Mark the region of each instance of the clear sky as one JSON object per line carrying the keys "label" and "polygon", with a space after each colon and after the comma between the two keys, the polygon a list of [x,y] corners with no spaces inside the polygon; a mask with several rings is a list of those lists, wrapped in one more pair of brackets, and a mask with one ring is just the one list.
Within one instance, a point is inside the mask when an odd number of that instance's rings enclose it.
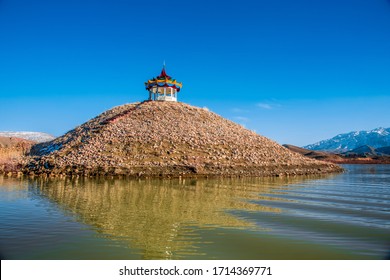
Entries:
{"label": "clear sky", "polygon": [[164,59],[167,65],[167,73],[183,83],[183,87],[178,100],[197,106],[204,107],[280,143],[303,145],[332,137],[339,133],[390,126],[390,0],[287,0],[195,1],[55,0],[0,0],[0,131],[13,130],[42,131],[58,136],[113,106],[147,99],[143,82],[159,74]]}

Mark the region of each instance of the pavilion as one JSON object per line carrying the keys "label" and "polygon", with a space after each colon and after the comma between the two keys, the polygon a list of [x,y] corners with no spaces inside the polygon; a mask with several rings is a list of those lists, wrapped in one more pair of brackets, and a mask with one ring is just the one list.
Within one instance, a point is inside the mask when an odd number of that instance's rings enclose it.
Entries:
{"label": "pavilion", "polygon": [[149,93],[149,100],[172,101],[177,101],[177,94],[182,87],[182,83],[177,81],[167,74],[165,68],[165,63],[159,76],[156,77],[145,82],[145,86]]}

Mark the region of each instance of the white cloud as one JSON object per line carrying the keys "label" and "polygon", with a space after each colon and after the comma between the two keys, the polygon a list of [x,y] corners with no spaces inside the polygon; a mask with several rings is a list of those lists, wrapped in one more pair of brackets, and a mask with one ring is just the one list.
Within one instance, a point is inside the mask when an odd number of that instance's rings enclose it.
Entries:
{"label": "white cloud", "polygon": [[257,103],[256,106],[263,109],[269,110],[273,109],[273,106],[271,104],[265,103]]}
{"label": "white cloud", "polygon": [[237,116],[233,118],[241,122],[248,122],[251,120],[249,118],[241,116]]}
{"label": "white cloud", "polygon": [[277,108],[281,108],[279,107],[283,106],[275,101],[264,101],[266,102],[261,102],[256,104],[256,106],[262,109],[268,110],[272,110]]}
{"label": "white cloud", "polygon": [[231,111],[235,113],[246,113],[249,111],[239,108],[233,108]]}

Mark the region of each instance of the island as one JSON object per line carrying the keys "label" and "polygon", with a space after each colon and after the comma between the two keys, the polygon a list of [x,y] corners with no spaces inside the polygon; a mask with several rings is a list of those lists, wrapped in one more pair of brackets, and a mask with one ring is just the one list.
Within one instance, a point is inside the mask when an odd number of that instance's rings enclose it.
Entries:
{"label": "island", "polygon": [[34,145],[24,159],[19,171],[24,174],[42,176],[88,176],[170,177],[247,176],[290,176],[339,172],[343,169],[335,164],[308,158],[291,151],[275,142],[218,115],[205,108],[200,108],[177,101],[182,84],[168,75],[164,66],[160,75],[146,82],[145,87],[149,95],[147,100],[115,107],[86,122],[54,140]]}

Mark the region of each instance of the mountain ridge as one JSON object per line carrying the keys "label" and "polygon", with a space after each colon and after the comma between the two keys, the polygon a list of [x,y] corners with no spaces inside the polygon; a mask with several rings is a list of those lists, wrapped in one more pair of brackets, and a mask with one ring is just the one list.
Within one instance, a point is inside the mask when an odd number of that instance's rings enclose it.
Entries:
{"label": "mountain ridge", "polygon": [[363,130],[361,131],[354,131],[346,133],[339,134],[332,138],[320,141],[309,145],[303,146],[303,148],[311,150],[331,152],[338,153],[346,152],[366,145],[375,148],[379,148],[383,147],[390,146],[390,128],[379,127],[368,131]]}
{"label": "mountain ridge", "polygon": [[298,153],[306,157],[321,160],[338,164],[390,164],[390,147],[385,147],[376,149],[369,146],[361,146],[353,150],[347,152],[339,153],[333,153],[322,151],[315,151],[303,148],[288,144],[282,145],[294,152]]}
{"label": "mountain ridge", "polygon": [[50,141],[54,139],[55,137],[49,134],[41,132],[21,131],[0,131],[0,136],[3,137],[8,137],[19,138],[36,142],[38,143]]}

